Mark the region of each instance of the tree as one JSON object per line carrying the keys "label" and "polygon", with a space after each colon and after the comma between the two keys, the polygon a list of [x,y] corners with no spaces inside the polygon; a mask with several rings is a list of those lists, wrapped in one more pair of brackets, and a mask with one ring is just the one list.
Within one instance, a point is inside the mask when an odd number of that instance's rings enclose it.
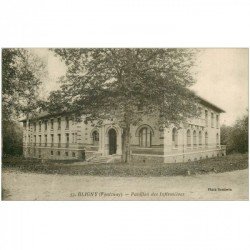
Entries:
{"label": "tree", "polygon": [[39,89],[42,83],[41,79],[45,73],[45,64],[38,57],[31,53],[31,51],[27,49],[17,49],[12,48],[10,49],[2,49],[2,114],[3,126],[2,130],[3,140],[3,154],[7,155],[10,154],[14,155],[22,153],[22,134],[19,126],[16,120],[22,115],[26,115],[28,120],[31,113],[35,111],[39,105]]}
{"label": "tree", "polygon": [[244,115],[243,118],[237,120],[233,126],[229,126],[223,125],[221,128],[221,143],[227,146],[227,152],[230,153],[238,152],[239,153],[244,153],[248,152],[248,115]]}
{"label": "tree", "polygon": [[110,49],[54,49],[55,54],[63,60],[67,66],[67,72],[60,90],[51,93],[48,104],[51,113],[66,109],[79,115],[85,115],[85,122],[96,120],[109,119],[113,119],[117,122],[123,130],[122,139],[122,145],[123,159],[126,163],[130,158],[130,126],[138,124],[144,115],[155,113],[159,118],[159,124],[169,125],[171,123],[179,123],[196,114],[197,114],[195,94],[187,88],[194,83],[194,78],[191,72],[192,67],[195,61],[195,51],[191,49]]}
{"label": "tree", "polygon": [[39,88],[42,83],[41,78],[45,73],[45,64],[36,56],[27,49],[17,49],[11,48],[9,49],[3,49],[2,52],[2,110],[3,120],[13,120],[17,119],[21,115],[27,115],[38,107],[38,100]]}

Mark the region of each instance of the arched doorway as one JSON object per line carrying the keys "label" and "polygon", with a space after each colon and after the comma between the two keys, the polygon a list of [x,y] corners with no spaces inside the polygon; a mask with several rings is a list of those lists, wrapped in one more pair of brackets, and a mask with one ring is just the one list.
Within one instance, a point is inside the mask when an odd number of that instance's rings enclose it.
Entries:
{"label": "arched doorway", "polygon": [[116,129],[111,128],[108,133],[109,139],[109,155],[111,155],[116,154],[117,146],[117,134],[115,130]]}

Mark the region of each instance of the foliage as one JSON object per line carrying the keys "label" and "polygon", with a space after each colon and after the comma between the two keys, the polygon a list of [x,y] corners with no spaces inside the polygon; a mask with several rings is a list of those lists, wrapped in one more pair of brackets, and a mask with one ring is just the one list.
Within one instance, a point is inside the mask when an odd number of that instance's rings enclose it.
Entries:
{"label": "foliage", "polygon": [[27,49],[19,49],[9,48],[7,49],[2,49],[2,108],[3,120],[14,120],[20,116],[20,115],[27,114],[36,109],[37,105],[37,100],[39,89],[40,84],[41,86],[41,78],[44,74],[45,70],[45,65],[38,57],[31,53],[31,51]]}
{"label": "foliage", "polygon": [[234,125],[233,126],[229,126],[223,125],[221,128],[221,144],[227,146],[227,153],[231,153],[235,152],[244,153],[248,152],[248,115],[245,115],[242,119],[238,119]]}
{"label": "foliage", "polygon": [[2,126],[3,134],[2,132],[3,147],[2,149],[3,157],[5,157],[9,155],[21,155],[22,153],[22,130],[21,126],[17,123],[13,121],[4,121],[2,122]]}
{"label": "foliage", "polygon": [[195,82],[191,70],[195,60],[195,50],[188,49],[107,49],[54,49],[54,52],[64,60],[68,68],[61,89],[52,93],[49,100],[48,106],[51,112],[57,112],[61,110],[74,111],[78,116],[85,115],[87,121],[92,121],[98,119],[110,119],[116,121],[123,129],[123,156],[124,161],[129,160],[130,144],[130,126],[138,124],[144,115],[151,114],[157,114],[159,123],[167,125],[171,123],[178,124],[197,113],[195,98],[194,93],[187,88]]}

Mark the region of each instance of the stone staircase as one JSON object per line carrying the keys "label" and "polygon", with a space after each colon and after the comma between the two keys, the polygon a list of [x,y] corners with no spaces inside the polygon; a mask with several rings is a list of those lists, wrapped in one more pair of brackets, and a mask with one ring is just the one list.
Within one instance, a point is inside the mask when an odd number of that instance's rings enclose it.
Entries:
{"label": "stone staircase", "polygon": [[87,162],[91,164],[95,164],[108,163],[120,162],[121,160],[121,156],[119,155],[114,155],[102,156],[98,154],[94,156],[89,159],[87,159]]}

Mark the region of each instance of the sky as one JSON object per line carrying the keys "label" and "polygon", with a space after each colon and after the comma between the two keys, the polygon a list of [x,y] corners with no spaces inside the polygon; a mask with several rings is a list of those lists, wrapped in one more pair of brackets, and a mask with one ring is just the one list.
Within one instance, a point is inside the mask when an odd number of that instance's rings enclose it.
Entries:
{"label": "sky", "polygon": [[[195,69],[196,73],[196,83],[191,88],[200,96],[226,111],[221,117],[221,124],[232,125],[237,119],[242,117],[247,112],[248,106],[248,58],[249,54],[248,49],[221,49],[223,48],[216,49],[201,49],[197,58],[197,65]],[[64,63],[50,51],[47,49],[32,49],[37,55],[47,62],[48,68],[47,67],[48,72],[47,76],[44,80],[43,96],[48,96],[50,91],[58,89],[60,85],[58,82],[59,77],[63,76],[66,71],[66,67]]]}

